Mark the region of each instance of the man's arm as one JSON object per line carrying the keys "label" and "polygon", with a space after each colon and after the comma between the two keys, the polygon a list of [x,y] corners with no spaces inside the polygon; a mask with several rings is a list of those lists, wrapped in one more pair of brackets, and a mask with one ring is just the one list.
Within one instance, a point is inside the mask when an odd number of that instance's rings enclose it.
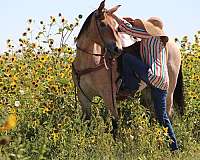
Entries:
{"label": "man's arm", "polygon": [[[124,32],[134,37],[140,38],[144,39],[152,37],[147,31],[141,28],[135,27],[133,25],[134,21],[133,23],[129,23],[122,20],[116,16],[113,16],[118,23],[119,25],[119,30]],[[133,19],[129,18],[130,19],[133,21]],[[126,18],[125,18],[126,20],[128,19]]]}

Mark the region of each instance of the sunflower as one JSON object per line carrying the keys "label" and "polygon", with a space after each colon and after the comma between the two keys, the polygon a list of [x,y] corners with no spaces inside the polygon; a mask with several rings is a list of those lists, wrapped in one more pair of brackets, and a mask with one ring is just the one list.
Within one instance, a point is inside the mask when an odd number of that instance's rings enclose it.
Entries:
{"label": "sunflower", "polygon": [[74,61],[74,58],[70,56],[68,59],[68,62],[71,63]]}
{"label": "sunflower", "polygon": [[33,20],[32,19],[28,19],[28,23],[31,24]]}
{"label": "sunflower", "polygon": [[64,24],[65,20],[64,16],[61,20],[62,24],[63,22]]}
{"label": "sunflower", "polygon": [[56,22],[56,18],[54,16],[50,16],[51,21],[51,25],[52,24]]}
{"label": "sunflower", "polygon": [[52,91],[58,92],[59,87],[56,85],[52,85],[51,87]]}
{"label": "sunflower", "polygon": [[48,67],[47,71],[48,69],[48,72],[51,72],[53,70],[52,67]]}
{"label": "sunflower", "polygon": [[43,64],[39,64],[38,62],[37,67],[37,69],[42,69],[44,67]]}
{"label": "sunflower", "polygon": [[43,55],[41,56],[40,57],[40,61],[43,63],[47,62],[48,58],[48,55]]}
{"label": "sunflower", "polygon": [[163,140],[160,136],[157,140],[159,145],[162,146],[164,142],[163,141]]}
{"label": "sunflower", "polygon": [[38,83],[36,81],[32,81],[32,84],[34,87],[38,87]]}
{"label": "sunflower", "polygon": [[65,74],[64,73],[60,73],[60,77],[63,78],[64,78]]}
{"label": "sunflower", "polygon": [[43,108],[43,113],[47,113],[51,110],[47,107]]}
{"label": "sunflower", "polygon": [[4,82],[0,81],[0,87],[3,87]]}
{"label": "sunflower", "polygon": [[4,136],[0,137],[0,143],[1,145],[5,145],[10,143],[11,139],[9,136]]}
{"label": "sunflower", "polygon": [[72,52],[72,48],[71,47],[67,47],[67,53],[71,53]]}
{"label": "sunflower", "polygon": [[53,76],[49,76],[45,79],[49,82],[53,81],[54,77]]}
{"label": "sunflower", "polygon": [[165,136],[168,136],[168,127],[163,127],[163,132]]}
{"label": "sunflower", "polygon": [[0,131],[8,131],[16,127],[17,119],[16,112],[14,109],[14,112],[10,114],[4,124],[0,127]]}
{"label": "sunflower", "polygon": [[160,128],[156,128],[155,131],[156,136],[159,137],[161,135],[162,131]]}
{"label": "sunflower", "polygon": [[21,35],[24,37],[28,36],[27,35],[27,33],[25,32]]}
{"label": "sunflower", "polygon": [[58,135],[60,135],[58,131],[56,130],[58,129],[54,129],[51,135],[51,137],[55,143],[56,142],[58,141],[60,136]]}
{"label": "sunflower", "polygon": [[10,78],[15,82],[18,80],[18,77],[15,75]]}
{"label": "sunflower", "polygon": [[14,80],[11,84],[11,88],[14,89],[17,87],[16,81],[15,83]]}
{"label": "sunflower", "polygon": [[36,43],[32,43],[32,48],[36,48],[36,46],[37,48]]}

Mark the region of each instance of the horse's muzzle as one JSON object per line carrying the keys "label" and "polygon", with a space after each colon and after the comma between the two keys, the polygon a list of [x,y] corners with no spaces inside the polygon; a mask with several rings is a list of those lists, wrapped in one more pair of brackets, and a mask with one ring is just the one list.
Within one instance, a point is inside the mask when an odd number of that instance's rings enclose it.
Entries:
{"label": "horse's muzzle", "polygon": [[111,58],[115,58],[119,57],[122,53],[122,49],[118,48],[116,44],[117,43],[111,43],[113,44],[109,43],[110,44],[106,45],[106,49],[108,53],[106,53],[108,57],[109,56]]}

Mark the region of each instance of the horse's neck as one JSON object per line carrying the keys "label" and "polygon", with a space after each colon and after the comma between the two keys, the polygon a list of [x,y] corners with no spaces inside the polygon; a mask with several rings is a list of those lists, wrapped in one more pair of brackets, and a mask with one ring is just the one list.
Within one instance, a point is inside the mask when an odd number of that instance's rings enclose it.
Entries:
{"label": "horse's neck", "polygon": [[76,61],[76,62],[80,67],[81,68],[95,67],[97,65],[101,63],[101,58],[103,57],[94,55],[91,54],[99,54],[99,55],[103,54],[103,52],[101,46],[93,41],[89,40],[91,39],[85,39],[83,40],[79,39],[81,40],[77,42],[77,46],[78,45],[80,49],[78,49],[75,61]]}

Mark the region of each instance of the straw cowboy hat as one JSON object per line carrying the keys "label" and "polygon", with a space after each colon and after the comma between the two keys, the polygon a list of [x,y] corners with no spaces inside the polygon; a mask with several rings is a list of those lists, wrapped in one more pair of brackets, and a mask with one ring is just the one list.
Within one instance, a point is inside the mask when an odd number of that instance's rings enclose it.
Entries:
{"label": "straw cowboy hat", "polygon": [[136,27],[146,30],[150,35],[155,36],[159,36],[164,45],[166,45],[166,43],[167,43],[169,39],[167,35],[164,33],[163,28],[163,24],[162,20],[158,17],[151,17],[147,20],[135,19],[129,18],[131,17],[125,17],[127,18],[122,18],[124,19],[128,22],[135,27]]}
{"label": "straw cowboy hat", "polygon": [[155,36],[168,36],[164,33],[163,28],[163,24],[162,20],[158,17],[152,17],[147,20],[136,19],[132,20],[134,19],[128,17],[124,18],[122,19],[124,19],[130,23],[134,26],[140,28],[145,29],[150,35]]}

